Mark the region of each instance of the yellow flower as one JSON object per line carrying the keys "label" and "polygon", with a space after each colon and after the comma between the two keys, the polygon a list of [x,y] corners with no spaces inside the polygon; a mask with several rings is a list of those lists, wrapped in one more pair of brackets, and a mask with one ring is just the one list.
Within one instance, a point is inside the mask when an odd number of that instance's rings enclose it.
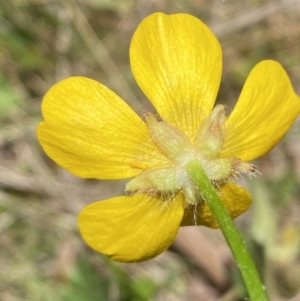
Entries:
{"label": "yellow flower", "polygon": [[232,218],[247,210],[251,202],[251,196],[245,189],[234,183],[235,178],[242,173],[251,174],[255,168],[246,162],[267,153],[284,135],[300,112],[300,101],[294,92],[289,79],[280,64],[270,60],[261,62],[254,67],[247,79],[233,112],[226,119],[223,106],[219,105],[213,109],[221,78],[222,58],[220,45],[208,27],[195,17],[185,14],[166,15],[162,13],[155,13],[144,19],[135,31],[130,48],[130,61],[133,74],[139,86],[156,109],[161,119],[149,113],[145,117],[145,122],[133,112],[131,108],[111,90],[94,80],[82,77],[72,77],[64,79],[52,87],[44,97],[42,108],[44,119],[38,126],[38,138],[46,153],[61,166],[78,176],[85,178],[110,179],[132,178],[127,185],[128,196],[122,196],[93,203],[85,207],[79,215],[79,228],[84,239],[92,248],[109,256],[116,260],[128,262],[146,260],[159,254],[169,247],[177,233],[179,226],[196,224],[217,227],[213,216],[185,171],[186,164],[192,160],[198,160],[213,183]]}

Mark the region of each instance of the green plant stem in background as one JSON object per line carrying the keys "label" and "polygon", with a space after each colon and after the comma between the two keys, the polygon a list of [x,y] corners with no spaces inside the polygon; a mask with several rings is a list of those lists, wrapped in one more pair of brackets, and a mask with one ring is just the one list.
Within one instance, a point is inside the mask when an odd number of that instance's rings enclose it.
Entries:
{"label": "green plant stem in background", "polygon": [[203,198],[213,214],[234,256],[243,278],[249,294],[251,301],[269,301],[269,300],[255,265],[250,255],[247,250],[244,242],[241,236],[220,199],[216,191],[199,163],[195,161],[189,163],[187,167],[188,174],[201,192]]}

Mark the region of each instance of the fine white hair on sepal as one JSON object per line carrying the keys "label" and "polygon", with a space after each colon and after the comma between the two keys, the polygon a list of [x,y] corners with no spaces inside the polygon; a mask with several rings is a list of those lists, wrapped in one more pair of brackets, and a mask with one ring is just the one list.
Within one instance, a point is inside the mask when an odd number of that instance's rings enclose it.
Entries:
{"label": "fine white hair on sepal", "polygon": [[195,138],[191,141],[189,137],[180,129],[174,125],[163,120],[158,116],[149,112],[145,112],[143,116],[149,131],[149,137],[164,157],[165,156],[169,161],[165,165],[149,167],[149,163],[138,160],[131,162],[130,166],[143,170],[126,184],[126,191],[130,196],[134,193],[141,193],[145,194],[145,198],[150,197],[155,197],[158,201],[156,207],[161,210],[167,209],[171,201],[176,198],[177,193],[181,193],[184,200],[184,208],[190,208],[195,224],[199,223],[198,210],[205,201],[202,193],[197,186],[188,175],[187,168],[190,162],[197,161],[200,165],[218,193],[227,182],[236,182],[246,176],[250,177],[260,175],[254,165],[243,161],[237,157],[221,157],[224,141],[226,140],[225,109],[224,105],[217,105],[213,110],[210,116],[204,121]]}

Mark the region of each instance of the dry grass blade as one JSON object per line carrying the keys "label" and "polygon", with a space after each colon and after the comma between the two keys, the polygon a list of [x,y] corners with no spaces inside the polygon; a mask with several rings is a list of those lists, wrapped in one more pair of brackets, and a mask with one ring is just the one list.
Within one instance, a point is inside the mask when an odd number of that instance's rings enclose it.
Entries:
{"label": "dry grass blade", "polygon": [[96,61],[106,73],[109,79],[113,79],[112,82],[115,83],[117,91],[121,91],[125,98],[134,102],[138,103],[137,99],[135,95],[131,90],[128,84],[117,66],[114,62],[103,44],[94,31],[80,8],[75,1],[61,1],[61,3],[69,15],[71,19],[78,31],[89,48]]}
{"label": "dry grass blade", "polygon": [[[211,27],[215,34],[221,37],[228,35],[233,34],[241,30],[252,26],[266,19],[266,17],[279,11],[298,10],[296,9],[300,10],[299,0],[281,0],[279,1],[274,1],[262,6],[255,9],[249,12],[244,12],[241,15],[222,22],[218,24],[211,24],[210,28]],[[295,6],[298,5],[298,8]]]}

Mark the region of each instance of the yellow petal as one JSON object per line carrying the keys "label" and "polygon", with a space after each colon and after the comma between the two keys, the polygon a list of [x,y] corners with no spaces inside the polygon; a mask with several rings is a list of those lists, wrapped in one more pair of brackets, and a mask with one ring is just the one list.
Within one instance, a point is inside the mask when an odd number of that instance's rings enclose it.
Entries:
{"label": "yellow petal", "polygon": [[138,174],[143,170],[154,166],[167,164],[168,161],[151,141],[150,135],[146,125],[124,101],[113,92],[98,82],[84,77],[70,77],[59,82],[48,91],[43,100],[42,110],[45,121],[39,124],[37,134],[40,142],[45,151],[56,163],[81,177],[88,178],[113,179],[132,177]]}
{"label": "yellow petal", "polygon": [[174,125],[186,133],[190,139],[194,139],[201,123],[211,112],[219,86],[222,68],[222,57],[220,45],[216,38],[209,28],[198,19],[187,14],[166,15],[162,13],[155,13],[144,19],[138,27],[133,36],[130,48],[130,60],[133,73],[137,83],[152,103],[160,115],[165,121]]}
{"label": "yellow petal", "polygon": [[[221,199],[232,219],[233,219],[245,212],[250,206],[252,201],[252,197],[246,189],[231,182],[228,182],[217,190]],[[204,225],[211,228],[217,228],[219,227],[214,218],[211,211],[207,205],[203,203],[202,206],[200,203],[197,207],[197,214],[195,215],[195,206],[186,209],[183,219],[180,226],[188,226],[195,225],[195,216],[197,221],[197,225]]]}
{"label": "yellow petal", "polygon": [[131,262],[147,260],[158,255],[168,248],[173,241],[177,233],[183,214],[183,197],[180,193],[173,199],[162,201],[160,197],[151,196],[144,194],[135,194],[129,197],[124,196],[102,201],[95,202],[87,206],[80,212],[78,221],[81,234],[88,245],[97,251],[105,254],[115,260],[126,262]]}
{"label": "yellow petal", "polygon": [[292,124],[300,112],[300,98],[295,94],[290,81],[286,73],[279,63],[270,60],[261,62],[254,67],[246,81],[238,101],[233,111],[230,115],[226,123],[226,137],[221,156],[233,156],[238,157],[245,161],[251,160],[263,155],[272,149],[275,145],[283,136]]}

